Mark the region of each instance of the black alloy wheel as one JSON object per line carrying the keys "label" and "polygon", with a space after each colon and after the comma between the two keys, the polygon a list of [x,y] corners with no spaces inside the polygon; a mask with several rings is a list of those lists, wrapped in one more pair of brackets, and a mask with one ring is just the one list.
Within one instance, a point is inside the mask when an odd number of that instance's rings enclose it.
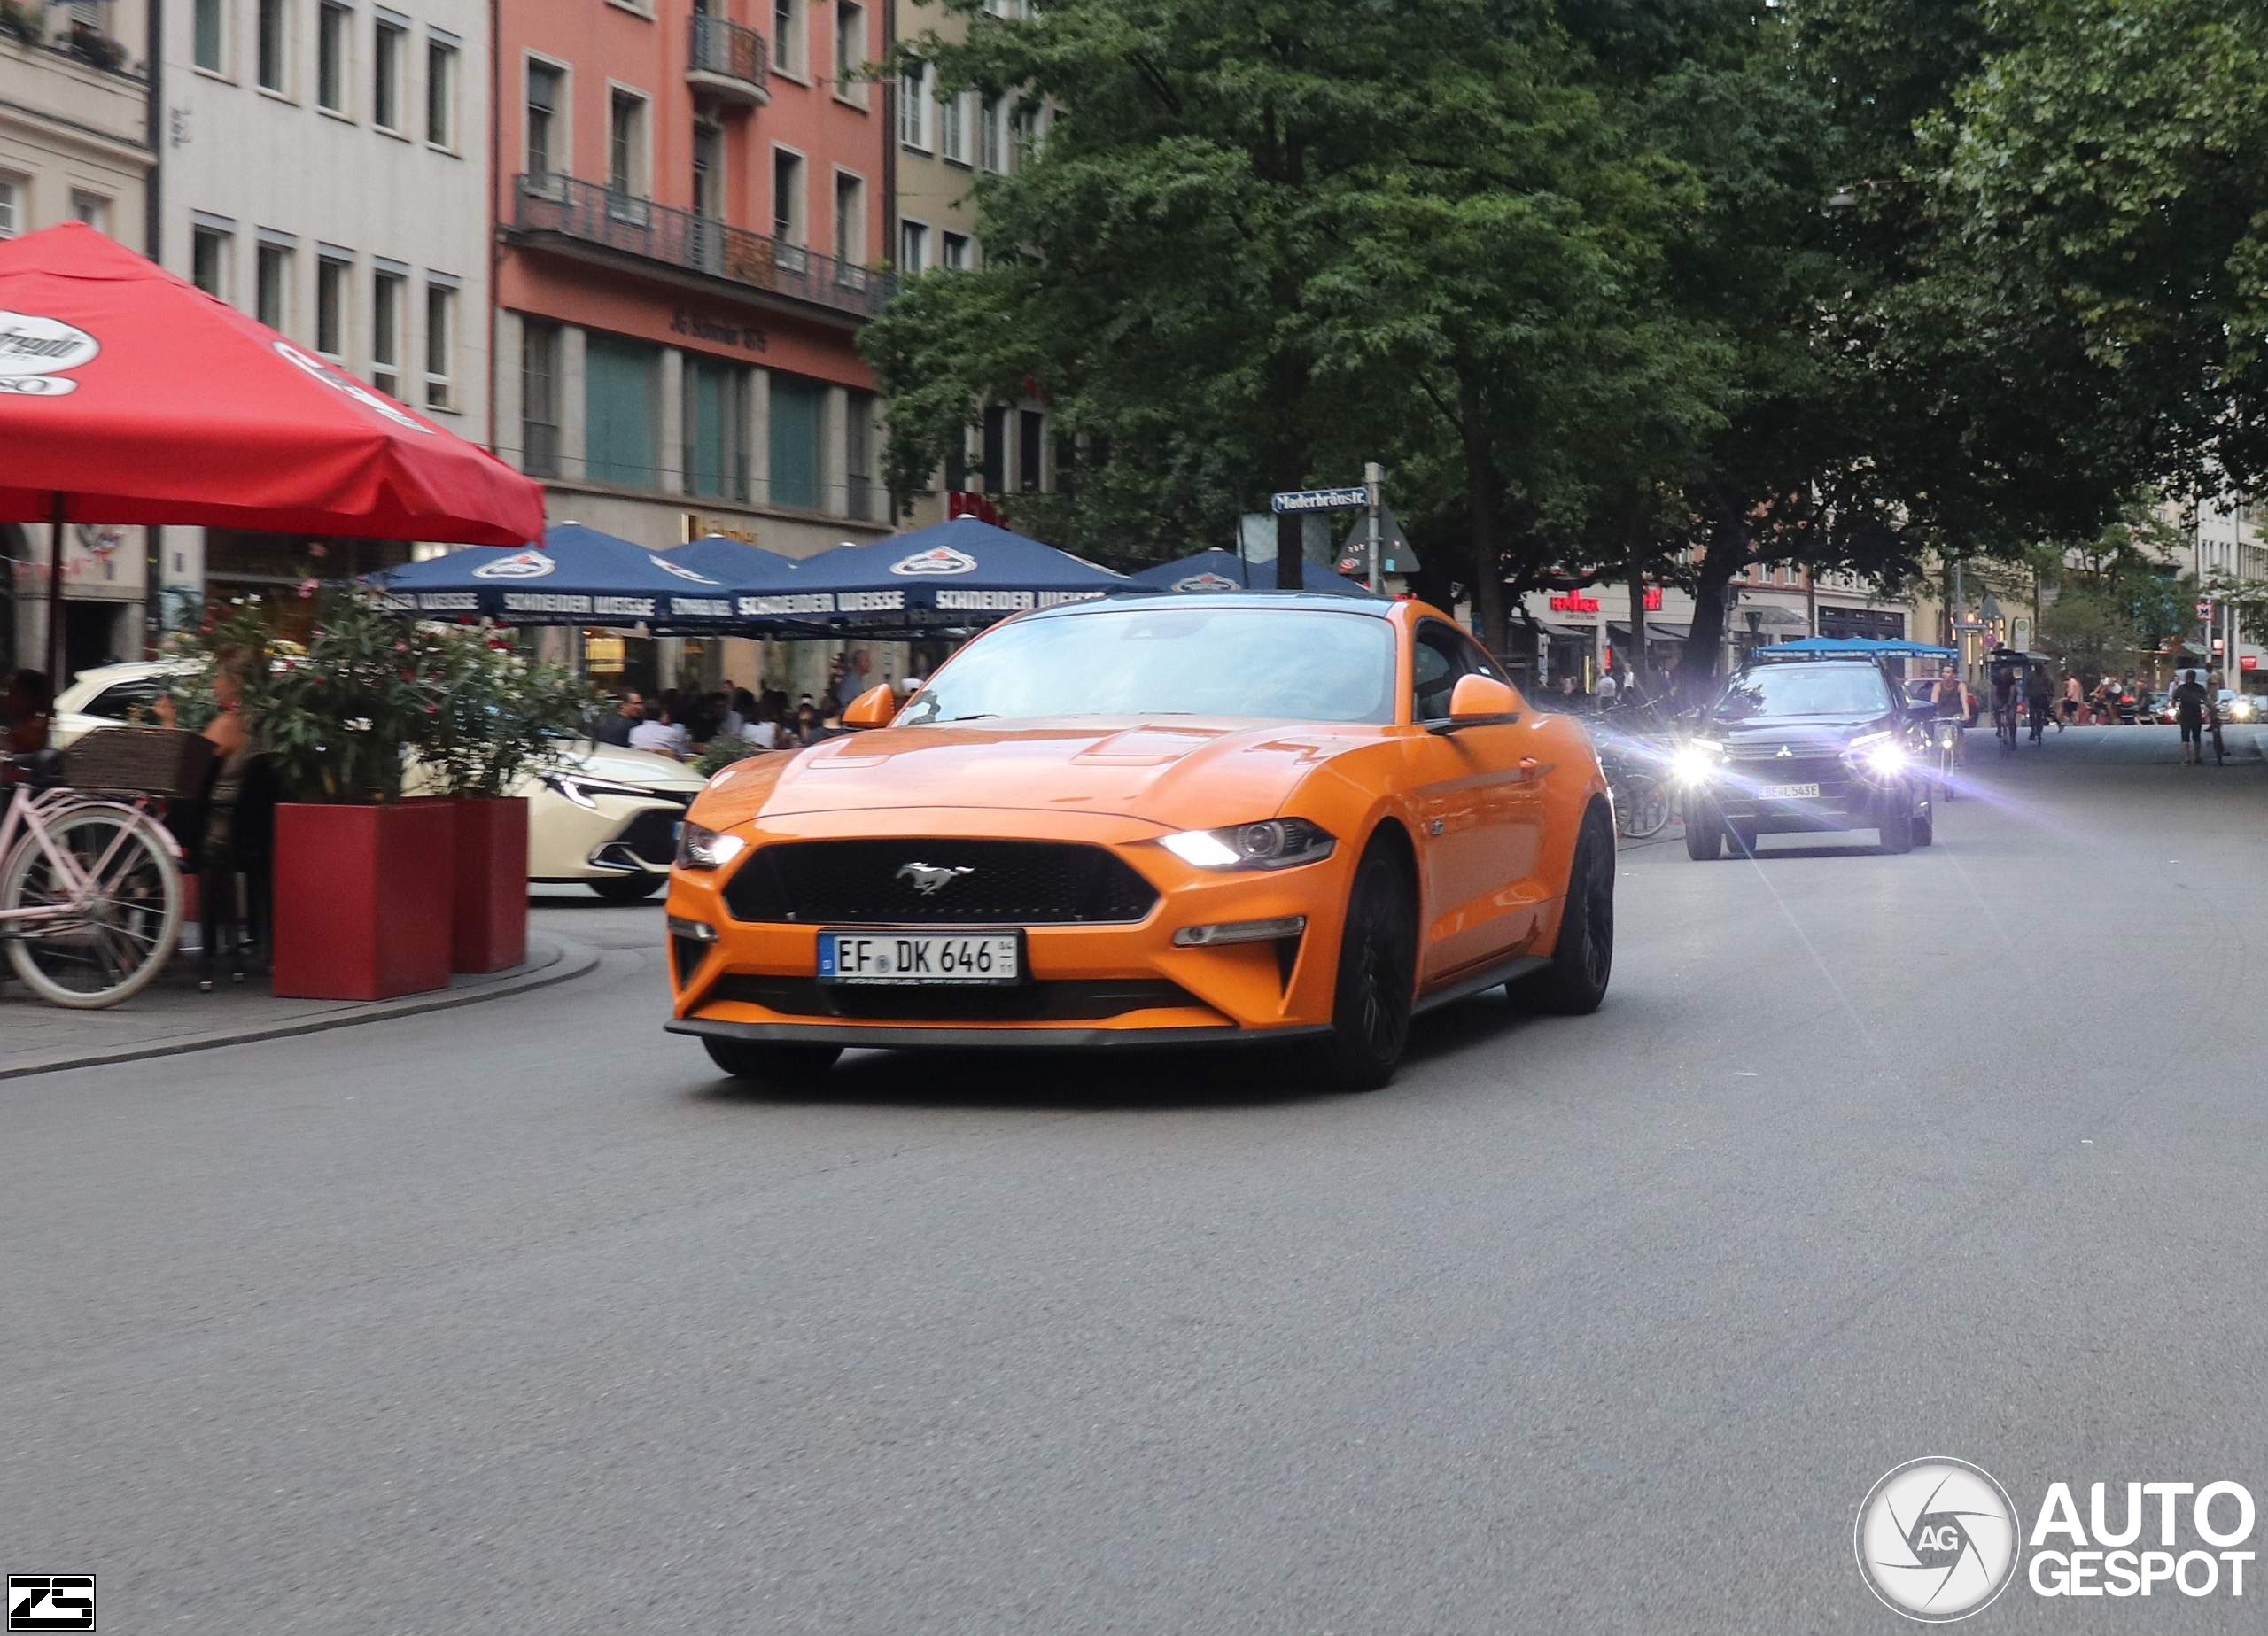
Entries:
{"label": "black alloy wheel", "polygon": [[819,1081],[840,1056],[841,1047],[821,1044],[754,1043],[704,1036],[702,1043],[713,1064],[724,1073],[751,1085],[777,1088],[809,1088]]}
{"label": "black alloy wheel", "polygon": [[1574,852],[1557,941],[1549,966],[1534,980],[1536,1001],[1542,1009],[1560,1015],[1584,1015],[1596,1011],[1604,1000],[1611,979],[1614,942],[1614,896],[1618,863],[1612,836],[1602,814],[1595,807],[1586,815]]}
{"label": "black alloy wheel", "polygon": [[666,874],[641,872],[636,874],[617,876],[593,880],[587,882],[591,889],[602,900],[610,903],[625,904],[641,902],[654,896],[667,884]]}
{"label": "black alloy wheel", "polygon": [[1388,845],[1374,843],[1362,859],[1351,890],[1339,959],[1331,1035],[1324,1051],[1323,1071],[1331,1081],[1346,1090],[1381,1089],[1391,1081],[1407,1047],[1415,996],[1418,942],[1416,888],[1405,862]]}

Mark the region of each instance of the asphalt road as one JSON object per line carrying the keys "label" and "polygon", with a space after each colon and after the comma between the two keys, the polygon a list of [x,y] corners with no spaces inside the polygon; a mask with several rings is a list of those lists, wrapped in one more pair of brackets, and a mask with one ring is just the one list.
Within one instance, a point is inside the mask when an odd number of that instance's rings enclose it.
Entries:
{"label": "asphalt road", "polygon": [[[1937,847],[1900,858],[1810,849],[1699,866],[1673,845],[1626,853],[1616,988],[1595,1019],[1541,1020],[1490,997],[1436,1018],[1397,1086],[1368,1097],[1317,1094],[1271,1061],[850,1058],[822,1096],[755,1096],[714,1077],[692,1043],[661,1035],[657,910],[547,905],[545,922],[612,949],[593,976],[524,999],[296,1040],[0,1084],[0,1570],[97,1573],[103,1632],[1435,1632],[1900,1630],[1853,1568],[1853,1510],[1880,1473],[1928,1453],[1983,1463],[2030,1515],[2051,1479],[2268,1482],[2263,937],[2268,934],[2268,770],[2179,768],[2169,729],[2076,731],[2003,765],[1982,735],[1972,795],[1942,815]],[[2016,1586],[1967,1629],[2256,1629],[2266,1586],[2241,1600],[2046,1602]]]}

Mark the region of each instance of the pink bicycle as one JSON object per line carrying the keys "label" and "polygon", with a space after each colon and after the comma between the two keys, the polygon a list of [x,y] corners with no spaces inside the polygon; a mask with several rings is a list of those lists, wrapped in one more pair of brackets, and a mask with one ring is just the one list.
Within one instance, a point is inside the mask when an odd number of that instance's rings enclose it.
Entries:
{"label": "pink bicycle", "polygon": [[35,757],[9,757],[16,773],[16,788],[0,787],[0,937],[17,976],[38,996],[54,1004],[86,1010],[113,1005],[136,995],[164,968],[178,943],[183,895],[175,842],[139,797],[43,785],[34,777]]}

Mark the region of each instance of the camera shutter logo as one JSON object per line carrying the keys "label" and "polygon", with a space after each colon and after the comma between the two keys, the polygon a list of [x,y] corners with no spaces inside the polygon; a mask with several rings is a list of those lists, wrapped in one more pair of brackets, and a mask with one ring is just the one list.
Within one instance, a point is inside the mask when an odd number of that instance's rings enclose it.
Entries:
{"label": "camera shutter logo", "polygon": [[1953,1457],[1931,1456],[1908,1462],[1879,1478],[1860,1506],[1854,1529],[1854,1548],[1860,1572],[1870,1590],[1891,1609],[1918,1622],[1941,1624],[1966,1618],[1991,1602],[2014,1577],[2022,1553],[2016,1510],[2005,1490],[1983,1469]]}
{"label": "camera shutter logo", "polygon": [[0,393],[34,397],[61,397],[75,392],[80,384],[67,374],[95,359],[101,345],[90,334],[66,322],[50,317],[0,310]]}
{"label": "camera shutter logo", "polygon": [[5,1629],[9,1632],[87,1632],[96,1631],[95,1578],[92,1575],[11,1575],[7,1577]]}

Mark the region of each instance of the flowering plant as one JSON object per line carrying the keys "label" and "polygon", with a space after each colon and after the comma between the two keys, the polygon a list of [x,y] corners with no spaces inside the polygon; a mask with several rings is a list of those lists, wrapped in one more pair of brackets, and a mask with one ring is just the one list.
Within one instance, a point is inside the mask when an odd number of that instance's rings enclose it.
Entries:
{"label": "flowering plant", "polygon": [[566,764],[572,740],[586,735],[599,701],[590,686],[565,668],[534,663],[523,655],[511,633],[486,625],[426,627],[423,632],[426,661],[441,688],[440,704],[416,743],[429,786],[438,794],[462,797],[498,797],[509,795],[522,779]]}

